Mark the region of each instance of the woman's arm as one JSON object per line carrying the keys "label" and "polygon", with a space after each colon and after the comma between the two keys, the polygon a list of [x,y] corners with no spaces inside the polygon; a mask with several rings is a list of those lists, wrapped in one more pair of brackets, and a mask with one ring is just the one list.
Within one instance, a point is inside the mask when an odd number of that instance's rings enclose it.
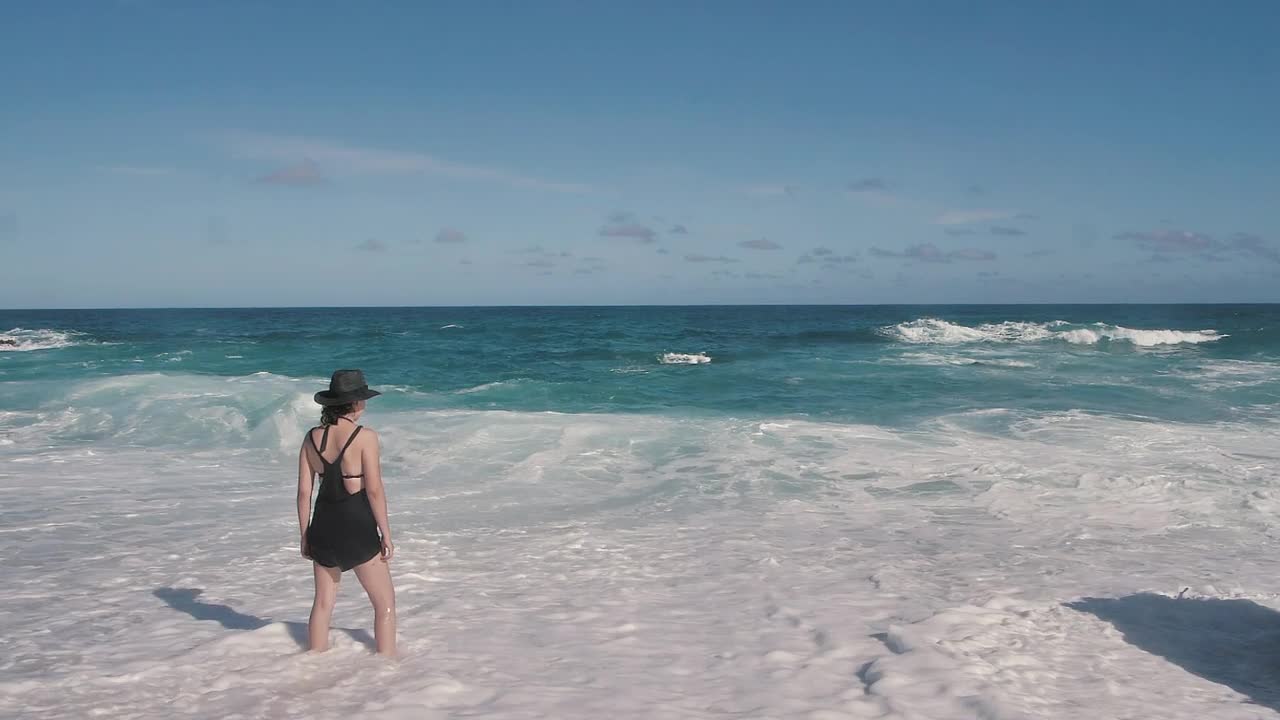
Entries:
{"label": "woman's arm", "polygon": [[362,455],[362,468],[365,478],[365,487],[382,539],[384,559],[390,559],[394,551],[391,541],[385,492],[380,469],[380,456],[378,435],[371,431],[369,441],[365,443]]}
{"label": "woman's arm", "polygon": [[305,440],[299,452],[297,498],[297,509],[301,540],[302,556],[309,557],[306,541],[306,534],[309,523],[311,507],[312,490],[314,474],[306,454]]}

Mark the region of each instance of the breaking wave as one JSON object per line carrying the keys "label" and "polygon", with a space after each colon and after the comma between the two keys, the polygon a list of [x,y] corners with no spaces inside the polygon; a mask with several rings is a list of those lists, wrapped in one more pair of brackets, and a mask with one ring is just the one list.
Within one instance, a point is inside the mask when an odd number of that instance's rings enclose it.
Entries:
{"label": "breaking wave", "polygon": [[11,352],[32,351],[54,349],[87,343],[86,337],[83,333],[48,329],[32,329],[14,328],[6,332],[0,332],[0,352],[7,351]]}
{"label": "breaking wave", "polygon": [[881,332],[886,336],[901,342],[916,344],[1015,343],[1061,341],[1081,345],[1093,345],[1105,342],[1126,342],[1142,347],[1213,342],[1226,337],[1214,330],[1135,329],[1101,323],[1083,326],[1061,321],[1043,323],[1008,321],[997,323],[986,323],[972,327],[956,324],[936,318],[922,318],[882,328]]}

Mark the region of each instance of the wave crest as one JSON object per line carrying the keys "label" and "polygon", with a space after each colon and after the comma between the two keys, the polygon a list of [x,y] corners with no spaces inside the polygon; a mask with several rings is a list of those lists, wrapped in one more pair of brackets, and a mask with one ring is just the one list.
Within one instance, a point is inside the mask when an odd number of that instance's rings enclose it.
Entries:
{"label": "wave crest", "polygon": [[697,353],[693,354],[668,352],[663,354],[659,357],[659,361],[663,364],[706,364],[711,362],[712,358],[705,353]]}
{"label": "wave crest", "polygon": [[1136,346],[1149,347],[1162,345],[1195,344],[1217,341],[1227,336],[1212,330],[1187,331],[1167,329],[1135,329],[1101,323],[1084,326],[1075,326],[1065,321],[1055,321],[1044,323],[1010,321],[987,323],[972,327],[956,324],[936,318],[922,318],[880,329],[883,334],[897,341],[914,344],[1027,343],[1054,340],[1083,345],[1093,345],[1102,342],[1128,342]]}
{"label": "wave crest", "polygon": [[0,352],[14,352],[33,351],[62,348],[85,343],[85,334],[73,331],[63,331],[48,329],[35,329],[13,328],[6,332],[0,332]]}

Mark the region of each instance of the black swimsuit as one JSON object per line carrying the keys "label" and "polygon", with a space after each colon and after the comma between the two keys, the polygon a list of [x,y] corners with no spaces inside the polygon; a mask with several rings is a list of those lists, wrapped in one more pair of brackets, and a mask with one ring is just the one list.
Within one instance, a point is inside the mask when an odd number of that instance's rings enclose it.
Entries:
{"label": "black swimsuit", "polygon": [[348,493],[343,482],[343,477],[361,477],[363,473],[355,475],[342,475],[341,464],[343,456],[363,427],[358,426],[352,433],[347,442],[332,462],[325,460],[322,453],[327,443],[330,426],[325,426],[320,445],[316,446],[312,432],[308,430],[308,438],[324,464],[311,522],[307,530],[307,539],[310,557],[324,567],[337,567],[345,571],[369,561],[381,552],[381,541],[373,511],[364,488],[354,493]]}

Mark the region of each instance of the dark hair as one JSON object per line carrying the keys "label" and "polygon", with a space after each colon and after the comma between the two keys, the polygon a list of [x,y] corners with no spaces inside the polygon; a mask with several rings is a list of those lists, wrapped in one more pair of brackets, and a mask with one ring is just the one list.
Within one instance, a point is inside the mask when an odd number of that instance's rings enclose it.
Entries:
{"label": "dark hair", "polygon": [[325,426],[336,424],[340,416],[347,414],[355,410],[355,402],[338,405],[331,405],[323,407],[321,418],[321,424]]}

